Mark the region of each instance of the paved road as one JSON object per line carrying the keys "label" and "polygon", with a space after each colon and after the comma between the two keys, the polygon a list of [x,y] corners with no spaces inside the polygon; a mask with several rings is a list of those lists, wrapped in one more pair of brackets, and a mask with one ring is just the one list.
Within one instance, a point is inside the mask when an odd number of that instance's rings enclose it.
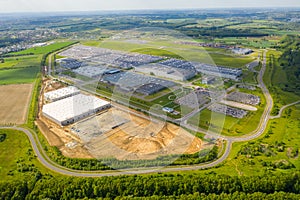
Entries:
{"label": "paved road", "polygon": [[226,148],[225,152],[219,159],[212,162],[199,165],[188,166],[166,167],[153,167],[149,168],[129,169],[125,169],[118,171],[119,170],[111,171],[102,171],[90,172],[75,170],[68,169],[64,167],[60,166],[52,161],[50,159],[43,150],[41,145],[39,141],[35,135],[28,130],[24,128],[16,127],[0,127],[0,129],[11,129],[21,131],[25,133],[28,137],[35,153],[37,157],[42,164],[49,169],[53,171],[64,175],[82,177],[94,177],[115,176],[124,175],[137,174],[141,174],[163,172],[181,171],[185,171],[201,169],[213,167],[222,162],[228,157],[232,145],[231,141],[228,142]]}
{"label": "paved road", "polygon": [[283,106],[280,110],[278,114],[279,115],[274,116],[270,116],[270,119],[276,119],[281,117],[282,113],[285,109],[289,107],[297,104],[300,103],[300,99],[299,101],[297,101],[293,103]]}
{"label": "paved road", "polygon": [[[161,172],[182,171],[195,170],[213,167],[221,163],[227,159],[230,153],[233,142],[248,141],[256,138],[260,136],[264,131],[267,125],[273,105],[273,100],[267,88],[263,82],[263,76],[266,69],[266,51],[264,54],[263,66],[258,76],[258,81],[266,99],[266,107],[261,119],[260,123],[257,129],[253,132],[248,135],[241,137],[232,137],[224,136],[211,132],[205,130],[204,133],[211,136],[215,136],[217,138],[221,138],[227,141],[226,149],[221,157],[211,163],[207,163],[199,165],[186,166],[150,168],[130,169],[126,169],[119,171],[106,171],[88,172],[75,170],[71,170],[61,166],[51,161],[44,151],[36,135],[28,130],[23,128],[17,127],[0,127],[0,129],[12,129],[22,131],[27,135],[30,141],[34,151],[37,157],[42,164],[46,167],[58,173],[65,175],[83,177],[93,177],[114,176],[132,174],[141,174],[155,172]],[[199,128],[192,127],[191,125],[185,124],[190,129],[199,131]]]}

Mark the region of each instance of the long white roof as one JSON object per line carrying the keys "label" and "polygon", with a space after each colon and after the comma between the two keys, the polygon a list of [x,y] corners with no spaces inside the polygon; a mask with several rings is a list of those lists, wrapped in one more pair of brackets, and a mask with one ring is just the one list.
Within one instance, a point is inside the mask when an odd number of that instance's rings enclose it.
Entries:
{"label": "long white roof", "polygon": [[44,94],[45,98],[53,100],[56,99],[65,97],[69,96],[73,94],[78,94],[80,92],[77,88],[73,86],[69,86],[69,87],[62,88],[57,90],[52,91]]}
{"label": "long white roof", "polygon": [[81,94],[79,94],[74,96],[63,99],[49,104],[44,105],[43,109],[43,113],[44,113],[61,122],[81,115],[88,112],[92,112],[98,108],[109,105],[110,103],[101,99],[97,98],[93,96],[89,96]]}

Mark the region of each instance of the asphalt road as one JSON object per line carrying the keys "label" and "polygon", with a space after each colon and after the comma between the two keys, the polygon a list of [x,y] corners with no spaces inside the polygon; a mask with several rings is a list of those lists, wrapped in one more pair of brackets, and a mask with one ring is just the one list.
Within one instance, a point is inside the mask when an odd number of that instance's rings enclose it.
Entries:
{"label": "asphalt road", "polygon": [[286,105],[282,107],[281,108],[278,114],[279,115],[274,116],[270,116],[270,119],[276,119],[281,117],[282,113],[285,109],[289,107],[297,104],[300,103],[300,99],[299,101],[297,101],[293,103]]}
{"label": "asphalt road", "polygon": [[[65,175],[83,177],[94,177],[113,176],[133,174],[141,174],[157,172],[185,171],[202,169],[206,168],[210,168],[215,166],[221,163],[227,159],[231,151],[232,143],[236,142],[247,141],[254,139],[260,136],[265,131],[270,115],[273,105],[273,100],[268,90],[263,81],[263,76],[266,69],[266,51],[264,55],[262,68],[258,76],[258,81],[261,88],[266,99],[266,106],[259,125],[256,130],[248,135],[241,137],[233,137],[223,136],[219,134],[214,133],[205,131],[205,134],[226,140],[227,142],[226,148],[222,156],[216,160],[210,163],[206,163],[199,165],[168,167],[141,168],[137,169],[126,169],[118,171],[104,171],[90,172],[74,170],[68,169],[64,167],[60,166],[52,161],[50,159],[43,150],[39,141],[35,134],[24,128],[16,127],[0,127],[0,129],[12,129],[21,131],[25,133],[28,137],[31,143],[33,149],[37,157],[42,164],[46,167],[55,172]],[[195,127],[185,124],[186,128],[195,129]],[[199,127],[195,130],[199,131]]]}

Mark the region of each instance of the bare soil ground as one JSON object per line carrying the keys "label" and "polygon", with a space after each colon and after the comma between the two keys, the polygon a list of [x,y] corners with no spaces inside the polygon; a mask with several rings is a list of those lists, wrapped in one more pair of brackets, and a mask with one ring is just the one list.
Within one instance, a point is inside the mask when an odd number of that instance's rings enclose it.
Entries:
{"label": "bare soil ground", "polygon": [[29,106],[32,93],[33,85],[34,84],[17,84],[15,85],[1,85],[0,88],[0,124],[23,124],[26,122],[27,114]]}
{"label": "bare soil ground", "polygon": [[122,160],[154,159],[158,156],[176,154],[190,154],[198,152],[203,148],[203,142],[186,131],[175,125],[169,123],[159,122],[153,122],[135,115],[130,114],[130,122],[101,135],[95,137],[86,144],[86,146],[93,156],[97,158],[102,158],[113,157]]}

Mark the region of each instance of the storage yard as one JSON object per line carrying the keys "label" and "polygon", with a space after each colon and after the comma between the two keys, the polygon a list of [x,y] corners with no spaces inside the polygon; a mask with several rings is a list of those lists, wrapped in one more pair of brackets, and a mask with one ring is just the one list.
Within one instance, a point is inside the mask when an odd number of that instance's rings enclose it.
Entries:
{"label": "storage yard", "polygon": [[236,92],[233,92],[227,95],[226,98],[228,100],[242,103],[250,105],[254,105],[255,106],[259,104],[260,102],[260,97],[250,94],[240,92],[234,91]]}
{"label": "storage yard", "polygon": [[32,93],[33,85],[34,84],[18,84],[16,85],[1,85],[0,88],[0,102],[1,100],[0,109],[0,124],[6,125],[13,124],[22,124],[26,122],[27,114],[30,102],[30,98]]}
{"label": "storage yard", "polygon": [[208,109],[214,112],[220,113],[237,118],[241,119],[242,118],[246,116],[248,112],[244,110],[228,106],[221,104],[216,103],[208,107]]}
{"label": "storage yard", "polygon": [[128,69],[141,65],[157,61],[162,59],[161,57],[135,53],[128,53],[120,51],[101,48],[93,47],[89,47],[81,45],[78,45],[59,54],[62,56],[80,60],[83,59],[88,60],[92,62],[103,63],[107,64],[124,69]]}
{"label": "storage yard", "polygon": [[210,98],[209,91],[205,90],[206,89],[202,89],[200,90],[196,90],[192,92],[187,95],[182,97],[177,100],[176,101],[177,104],[182,105],[189,106],[187,107],[194,108],[198,108],[209,102],[210,102],[209,96]]}

